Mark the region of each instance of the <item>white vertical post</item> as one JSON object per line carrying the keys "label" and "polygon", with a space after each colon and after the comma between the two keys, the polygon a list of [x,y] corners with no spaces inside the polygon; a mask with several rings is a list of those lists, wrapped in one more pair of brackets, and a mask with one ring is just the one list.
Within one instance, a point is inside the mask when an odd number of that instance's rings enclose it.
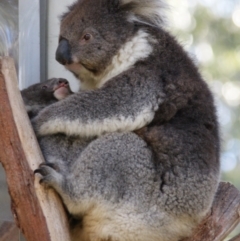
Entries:
{"label": "white vertical post", "polygon": [[62,13],[68,11],[67,6],[77,1],[75,0],[62,0],[60,4],[60,0],[48,0],[48,40],[47,44],[48,48],[47,55],[48,69],[47,74],[48,78],[57,77],[65,78],[69,80],[71,87],[72,91],[77,91],[79,88],[79,81],[74,77],[72,73],[71,73],[55,60],[55,53],[57,48],[60,26],[60,21],[59,17]]}
{"label": "white vertical post", "polygon": [[41,56],[40,49],[40,0],[19,0],[19,84],[20,90],[30,85],[40,81],[40,54]]}

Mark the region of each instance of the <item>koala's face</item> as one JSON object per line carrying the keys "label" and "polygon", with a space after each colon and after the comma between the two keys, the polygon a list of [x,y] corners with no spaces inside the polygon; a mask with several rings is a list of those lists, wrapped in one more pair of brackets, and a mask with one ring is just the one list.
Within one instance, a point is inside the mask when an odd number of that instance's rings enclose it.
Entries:
{"label": "koala's face", "polygon": [[55,101],[60,100],[65,98],[69,95],[73,93],[70,88],[69,86],[69,82],[65,79],[61,78],[52,78],[40,83],[35,84],[22,91],[24,97],[34,102],[34,101],[40,103]]}
{"label": "koala's face", "polygon": [[40,83],[29,87],[34,89],[36,94],[43,99],[50,100],[55,100],[53,99],[60,100],[65,98],[69,95],[73,93],[70,88],[69,86],[69,82],[65,79],[61,78],[52,78]]}
{"label": "koala's face", "polygon": [[88,81],[88,73],[92,75],[100,75],[110,63],[113,57],[124,43],[133,35],[134,29],[134,25],[128,21],[127,22],[126,12],[119,10],[118,1],[112,0],[105,0],[101,1],[97,0],[82,0],[71,7],[69,12],[62,17],[58,48],[56,52],[56,59],[67,68],[84,81]]}

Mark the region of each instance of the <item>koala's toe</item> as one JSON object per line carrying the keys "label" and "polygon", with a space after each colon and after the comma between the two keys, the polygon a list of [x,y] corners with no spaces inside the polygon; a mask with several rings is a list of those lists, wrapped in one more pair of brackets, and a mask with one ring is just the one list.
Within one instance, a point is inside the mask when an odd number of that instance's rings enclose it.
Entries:
{"label": "koala's toe", "polygon": [[44,170],[41,168],[39,168],[35,170],[34,173],[34,174],[38,173],[42,175],[43,177],[44,175]]}
{"label": "koala's toe", "polygon": [[39,180],[39,183],[42,185],[49,186],[53,186],[51,185],[52,179],[50,176],[46,176],[42,178]]}
{"label": "koala's toe", "polygon": [[39,165],[41,166],[39,167],[45,166],[49,167],[59,172],[60,170],[59,165],[56,163],[43,163]]}
{"label": "koala's toe", "polygon": [[55,187],[61,184],[61,182],[62,178],[63,178],[61,174],[57,172],[54,168],[55,168],[55,164],[51,163],[42,163],[44,164],[40,164],[39,168],[34,171],[35,174],[38,173],[42,176],[40,179],[39,183],[42,184],[46,185],[44,186]]}
{"label": "koala's toe", "polygon": [[43,176],[45,176],[51,173],[51,171],[55,170],[50,166],[44,163],[45,164],[40,164],[39,168],[34,171],[34,174],[38,173],[42,175]]}

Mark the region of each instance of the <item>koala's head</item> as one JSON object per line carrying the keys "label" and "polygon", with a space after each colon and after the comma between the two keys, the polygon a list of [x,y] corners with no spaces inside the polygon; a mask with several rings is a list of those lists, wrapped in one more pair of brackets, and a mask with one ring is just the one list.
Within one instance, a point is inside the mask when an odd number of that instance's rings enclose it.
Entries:
{"label": "koala's head", "polygon": [[61,78],[52,78],[40,83],[35,84],[30,86],[26,89],[22,90],[21,93],[23,97],[24,102],[29,105],[30,104],[47,104],[61,100],[65,98],[69,95],[73,93],[70,88],[69,86],[69,82],[65,79]]}
{"label": "koala's head", "polygon": [[[62,16],[59,40],[59,44],[56,53],[56,59],[78,77],[84,83],[88,82],[89,86],[94,85],[99,81],[106,77],[108,69],[112,71],[111,66],[114,56],[118,55],[127,43],[131,42],[135,38],[133,44],[137,42],[136,37],[139,33],[140,26],[137,22],[153,25],[158,24],[161,19],[158,9],[162,9],[162,3],[158,0],[84,0],[80,0],[69,8],[69,11]],[[140,34],[140,38],[145,38],[147,43],[147,33]],[[128,57],[133,54],[133,50],[131,50]],[[145,42],[141,40],[138,43]],[[145,48],[146,46],[141,47]]]}

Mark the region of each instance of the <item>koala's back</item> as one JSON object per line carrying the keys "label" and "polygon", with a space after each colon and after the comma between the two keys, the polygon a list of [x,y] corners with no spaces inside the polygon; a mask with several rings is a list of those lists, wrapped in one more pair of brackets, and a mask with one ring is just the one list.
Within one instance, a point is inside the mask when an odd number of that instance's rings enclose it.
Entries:
{"label": "koala's back", "polygon": [[[165,209],[177,216],[187,213],[201,219],[209,209],[218,185],[220,164],[219,159],[220,151],[219,128],[212,94],[198,72],[193,62],[183,50],[181,46],[175,40],[175,39],[163,30],[152,33],[158,36],[160,48],[159,57],[155,62],[157,71],[162,85],[161,88],[166,96],[165,100],[160,105],[151,123],[134,132],[147,142],[153,153],[156,168],[160,178],[160,184],[159,189],[162,196],[166,198]],[[163,43],[165,47],[161,49]]]}

